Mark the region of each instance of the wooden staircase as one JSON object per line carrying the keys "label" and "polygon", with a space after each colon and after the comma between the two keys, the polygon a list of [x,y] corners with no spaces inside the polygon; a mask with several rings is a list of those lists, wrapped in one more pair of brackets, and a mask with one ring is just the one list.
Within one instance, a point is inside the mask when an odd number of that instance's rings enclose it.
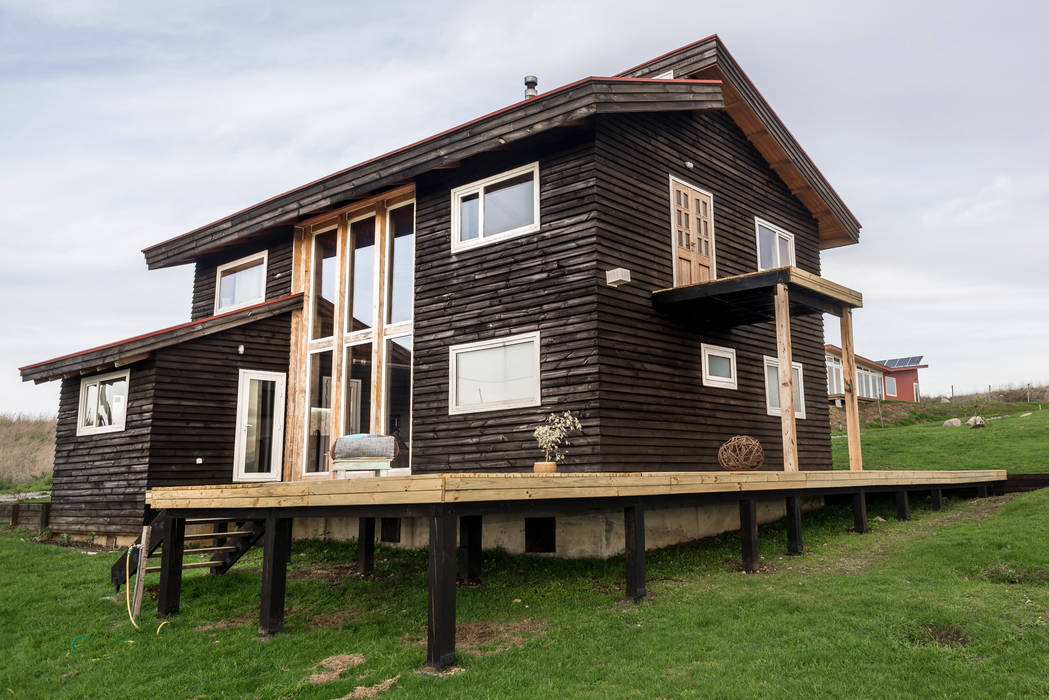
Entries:
{"label": "wooden staircase", "polygon": [[[211,526],[211,531],[184,535],[186,546],[182,555],[211,555],[208,561],[183,561],[182,570],[205,568],[210,569],[213,575],[224,574],[249,550],[260,540],[265,530],[265,520],[232,520],[220,518],[186,519],[186,526]],[[124,551],[111,569],[111,580],[117,592],[126,581],[126,574],[129,566],[132,577],[138,571],[140,553],[145,549],[147,558],[158,558],[166,537],[168,524],[166,513],[161,511],[151,524],[148,544],[141,548],[136,546],[131,549],[131,562],[127,565],[128,550]],[[146,565],[145,573],[160,571],[161,567]],[[140,536],[134,545],[142,545]]]}

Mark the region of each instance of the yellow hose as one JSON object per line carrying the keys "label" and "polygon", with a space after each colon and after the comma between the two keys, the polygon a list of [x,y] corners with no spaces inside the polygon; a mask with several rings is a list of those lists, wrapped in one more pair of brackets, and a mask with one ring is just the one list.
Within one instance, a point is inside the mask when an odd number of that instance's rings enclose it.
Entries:
{"label": "yellow hose", "polygon": [[127,608],[128,615],[131,622],[136,629],[141,629],[132,615],[130,596],[131,583],[130,580],[130,557],[134,547],[129,547],[125,559],[126,568],[125,585]]}

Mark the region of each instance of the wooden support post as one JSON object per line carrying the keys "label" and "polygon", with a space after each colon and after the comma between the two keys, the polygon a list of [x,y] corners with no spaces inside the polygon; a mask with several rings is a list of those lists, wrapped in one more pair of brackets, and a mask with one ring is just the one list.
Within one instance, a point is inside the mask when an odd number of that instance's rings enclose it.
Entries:
{"label": "wooden support post", "polygon": [[[140,613],[144,590],[144,585],[146,574],[151,527],[148,525],[143,526],[140,541],[140,547],[138,551],[138,558],[134,591],[132,598],[132,617],[137,619]],[[130,582],[125,581],[125,585],[130,585]]]}
{"label": "wooden support post", "polygon": [[292,519],[268,516],[265,524],[262,579],[259,626],[259,633],[264,634],[275,634],[282,629],[284,616],[287,566],[291,543]]}
{"label": "wooden support post", "polygon": [[626,597],[637,603],[646,595],[646,564],[645,559],[646,553],[644,508],[640,502],[624,507],[626,578]]}
{"label": "wooden support post", "polygon": [[852,496],[852,506],[854,518],[854,530],[859,533],[864,533],[869,532],[865,493],[864,489],[860,489]]}
{"label": "wooden support post", "polygon": [[429,541],[429,568],[427,652],[426,665],[436,668],[445,668],[455,665],[456,602],[456,578],[455,561],[456,547],[455,514],[444,506],[437,506],[430,518]]}
{"label": "wooden support post", "polygon": [[48,528],[49,522],[49,515],[50,503],[46,502],[39,504],[38,532],[42,532]]}
{"label": "wooden support post", "polygon": [[977,487],[977,497],[982,498],[986,498],[990,496],[987,484],[982,484]]}
{"label": "wooden support post", "polygon": [[471,515],[459,517],[460,531],[460,579],[468,583],[480,583],[482,567],[482,515]]}
{"label": "wooden support post", "polygon": [[362,575],[372,575],[374,568],[375,528],[376,519],[373,517],[361,517],[358,521],[358,563],[360,571]]}
{"label": "wooden support post", "polygon": [[[180,602],[185,529],[185,518],[167,517],[166,530],[162,548],[162,555],[158,601],[158,614],[163,615],[178,613]],[[149,552],[144,552],[139,554],[143,556]]]}
{"label": "wooden support post", "polygon": [[18,525],[19,511],[19,504],[16,500],[16,502],[11,503],[10,512],[10,526],[12,530],[16,529]]}
{"label": "wooden support post", "polygon": [[801,499],[799,496],[788,496],[786,499],[786,515],[788,542],[788,554],[796,555],[803,553]]}
{"label": "wooden support post", "polygon": [[775,295],[775,319],[777,343],[777,353],[779,388],[779,401],[781,416],[781,428],[784,471],[795,472],[799,470],[795,414],[790,323],[789,293],[786,283],[777,283]]}
{"label": "wooden support post", "polygon": [[741,499],[739,503],[741,547],[742,551],[742,566],[744,570],[750,573],[757,571],[760,559],[759,550],[756,502],[752,499]]}
{"label": "wooden support post", "polygon": [[852,322],[852,311],[850,307],[844,306],[841,313],[840,324],[842,348],[842,362],[844,397],[849,460],[850,471],[862,471],[862,459],[858,402],[855,383],[856,379],[856,369]]}
{"label": "wooden support post", "polygon": [[896,503],[897,511],[896,518],[902,521],[910,519],[909,494],[907,490],[901,490],[896,492]]}
{"label": "wooden support post", "polygon": [[942,510],[943,504],[942,489],[937,488],[931,490],[932,506],[934,510]]}

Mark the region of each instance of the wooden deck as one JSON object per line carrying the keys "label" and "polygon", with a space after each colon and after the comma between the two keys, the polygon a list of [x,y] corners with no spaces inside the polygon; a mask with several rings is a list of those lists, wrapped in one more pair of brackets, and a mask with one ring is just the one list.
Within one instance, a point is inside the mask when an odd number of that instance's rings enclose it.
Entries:
{"label": "wooden deck", "polygon": [[155,488],[147,493],[147,503],[157,510],[245,509],[327,506],[360,506],[448,504],[573,499],[602,499],[699,494],[740,494],[776,491],[807,491],[850,490],[860,488],[948,488],[959,485],[1005,481],[1005,470],[927,471],[821,471],[587,473],[532,474],[524,473],[488,474],[455,473],[398,477],[373,477],[338,480]]}

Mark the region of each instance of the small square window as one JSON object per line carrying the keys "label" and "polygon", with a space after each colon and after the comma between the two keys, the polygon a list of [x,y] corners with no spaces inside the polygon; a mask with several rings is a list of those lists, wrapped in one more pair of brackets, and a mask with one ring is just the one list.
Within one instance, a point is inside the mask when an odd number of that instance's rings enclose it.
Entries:
{"label": "small square window", "polygon": [[794,235],[762,219],[755,219],[758,257],[758,271],[763,270],[795,265]]}
{"label": "small square window", "polygon": [[737,390],[736,356],[734,349],[701,343],[703,385]]}
{"label": "small square window", "polygon": [[245,307],[265,300],[265,291],[267,251],[263,251],[219,266],[216,271],[216,294],[214,311],[216,314]]}
{"label": "small square window", "polygon": [[123,431],[125,429],[130,371],[124,370],[85,378],[81,382],[77,428],[77,436]]}
{"label": "small square window", "polygon": [[452,251],[454,252],[533,232],[539,230],[539,166],[536,162],[519,168],[454,189],[451,194],[452,204]]}
{"label": "small square window", "polygon": [[540,405],[541,401],[539,357],[540,335],[536,332],[527,334],[454,346],[450,347],[449,368],[449,415]]}
{"label": "small square window", "polygon": [[[779,389],[778,360],[768,356],[764,356],[764,367],[766,390],[767,414],[777,416],[781,415]],[[795,417],[801,419],[806,418],[805,411],[803,377],[803,364],[794,362],[792,366],[793,374],[793,390],[795,409]]]}

